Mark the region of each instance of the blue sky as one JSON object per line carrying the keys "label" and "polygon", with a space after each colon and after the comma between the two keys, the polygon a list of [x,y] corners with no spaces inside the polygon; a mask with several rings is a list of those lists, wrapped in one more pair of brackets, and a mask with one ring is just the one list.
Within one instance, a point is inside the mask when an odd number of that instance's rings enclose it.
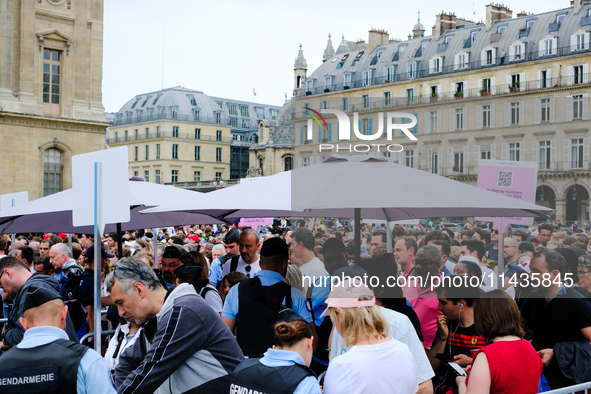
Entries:
{"label": "blue sky", "polygon": [[[436,15],[442,11],[453,12],[459,17],[476,21],[485,19],[485,1],[470,2],[454,0],[443,3],[435,0],[424,0],[408,3],[400,1],[356,1],[346,0],[321,2],[305,0],[296,2],[242,1],[207,2],[202,0],[105,0],[103,79],[103,104],[108,112],[116,112],[135,95],[174,86],[182,86],[202,91],[209,95],[282,106],[286,93],[290,98],[293,90],[293,64],[301,42],[310,73],[321,64],[329,32],[332,36],[335,50],[344,35],[347,40],[367,39],[369,28],[386,29],[392,38],[406,39],[417,19],[417,11],[421,11],[421,22],[429,35]],[[516,0],[507,5],[513,10],[513,16],[522,11],[538,13],[569,7],[569,0],[549,1]],[[258,95],[253,97],[253,87]]]}

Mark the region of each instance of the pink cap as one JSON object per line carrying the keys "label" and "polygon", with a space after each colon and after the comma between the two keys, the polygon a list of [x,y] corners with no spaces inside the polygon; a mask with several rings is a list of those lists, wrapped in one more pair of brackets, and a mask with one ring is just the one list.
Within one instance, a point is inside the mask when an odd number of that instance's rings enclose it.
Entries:
{"label": "pink cap", "polygon": [[[359,283],[360,280],[351,279],[350,282],[347,277],[339,286],[334,286],[326,300],[328,306],[325,311],[321,314],[321,317],[328,316],[330,308],[355,308],[370,307],[375,305],[375,298],[372,291],[363,283]],[[373,297],[369,300],[360,300],[358,299],[363,296],[368,296]]]}

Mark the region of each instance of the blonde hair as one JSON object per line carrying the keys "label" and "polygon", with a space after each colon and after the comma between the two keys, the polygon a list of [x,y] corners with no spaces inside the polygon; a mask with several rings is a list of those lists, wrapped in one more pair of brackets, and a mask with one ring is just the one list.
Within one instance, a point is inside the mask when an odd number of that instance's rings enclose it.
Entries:
{"label": "blonde hair", "polygon": [[286,279],[287,283],[292,287],[297,289],[305,293],[303,285],[303,276],[300,270],[297,266],[290,264],[287,265]]}
{"label": "blonde hair", "polygon": [[[331,308],[329,310],[331,321],[336,324],[338,315],[341,314],[341,333],[346,346],[352,346],[361,340],[375,338],[386,338],[389,331],[389,324],[386,318],[378,306],[375,305],[370,307],[352,308]],[[359,297],[360,301],[372,299],[372,296],[363,296]]]}
{"label": "blonde hair", "polygon": [[147,250],[143,250],[148,252],[150,253],[153,253],[153,246],[151,242],[147,242],[147,241],[141,238],[136,241],[136,243],[140,245]]}
{"label": "blonde hair", "polygon": [[134,257],[140,259],[140,260],[144,258],[148,261],[148,263],[151,268],[154,268],[154,262],[152,253],[145,251],[139,251],[141,252],[136,253]]}

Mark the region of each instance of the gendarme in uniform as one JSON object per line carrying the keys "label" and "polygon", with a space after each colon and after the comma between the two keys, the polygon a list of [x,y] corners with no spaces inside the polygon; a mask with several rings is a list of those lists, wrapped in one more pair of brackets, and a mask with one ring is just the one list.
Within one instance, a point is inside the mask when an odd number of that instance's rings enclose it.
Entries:
{"label": "gendarme in uniform", "polygon": [[[57,313],[53,320],[57,322],[61,318],[61,327],[49,325],[33,326],[39,322],[48,323],[38,315],[47,316],[47,309],[44,314],[44,308],[55,309],[55,303],[50,305],[50,301],[62,300],[58,293],[48,288],[31,286],[28,290],[24,308],[25,312],[26,330],[22,342],[8,351],[0,357],[0,393],[6,394],[17,393],[57,393],[61,394],[78,393],[85,393],[116,394],[108,370],[102,358],[94,350],[69,340],[67,335],[63,328],[67,313]],[[36,317],[28,321],[27,317]]]}

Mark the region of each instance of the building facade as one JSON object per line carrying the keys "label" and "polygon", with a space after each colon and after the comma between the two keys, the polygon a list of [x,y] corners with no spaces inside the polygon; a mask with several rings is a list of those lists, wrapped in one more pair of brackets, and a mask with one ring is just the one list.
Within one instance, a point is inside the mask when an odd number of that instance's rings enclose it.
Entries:
{"label": "building facade", "polygon": [[172,184],[191,189],[205,191],[236,183],[241,178],[246,177],[250,164],[250,148],[252,144],[252,137],[257,131],[257,122],[261,120],[272,121],[278,117],[280,107],[256,103],[209,96],[200,91],[179,87],[176,87],[138,95],[126,103],[116,114],[112,125],[109,129],[108,142],[109,147],[129,146],[130,175],[138,176],[152,182]]}
{"label": "building facade", "polygon": [[[589,168],[590,123],[589,116],[589,64],[591,60],[591,4],[576,1],[571,7],[535,15],[520,12],[515,19],[509,7],[493,4],[486,6],[486,22],[475,23],[444,13],[437,15],[431,36],[424,36],[424,27],[418,21],[407,41],[390,40],[387,32],[371,29],[367,43],[342,41],[332,57],[324,56],[323,62],[296,90],[294,109],[295,163],[300,167],[316,163],[329,153],[349,154],[355,142],[373,143],[370,152],[393,157],[401,164],[438,174],[476,185],[479,159],[495,159],[538,162],[539,166],[536,203],[556,209],[555,218],[568,223],[589,218],[591,186]],[[373,135],[389,122],[407,124],[413,119],[400,115],[390,121],[388,113],[405,113],[414,115],[419,122],[409,130],[417,139],[413,141],[397,129],[390,141],[386,137],[385,127],[382,137],[374,141],[360,141],[354,136],[353,126],[362,134]],[[327,125],[322,127],[312,121],[309,108],[322,113],[322,109],[339,109],[351,117],[352,141],[338,141],[339,126],[335,115],[325,114]],[[384,151],[389,144],[400,144],[391,151]]]}
{"label": "building facade", "polygon": [[69,0],[42,0],[34,1],[12,0],[0,2],[0,139],[3,150],[0,160],[0,194],[28,191],[30,200],[42,197],[72,187],[71,170],[71,156],[105,148],[104,138],[107,125],[102,104],[103,0],[90,0],[74,2]]}

